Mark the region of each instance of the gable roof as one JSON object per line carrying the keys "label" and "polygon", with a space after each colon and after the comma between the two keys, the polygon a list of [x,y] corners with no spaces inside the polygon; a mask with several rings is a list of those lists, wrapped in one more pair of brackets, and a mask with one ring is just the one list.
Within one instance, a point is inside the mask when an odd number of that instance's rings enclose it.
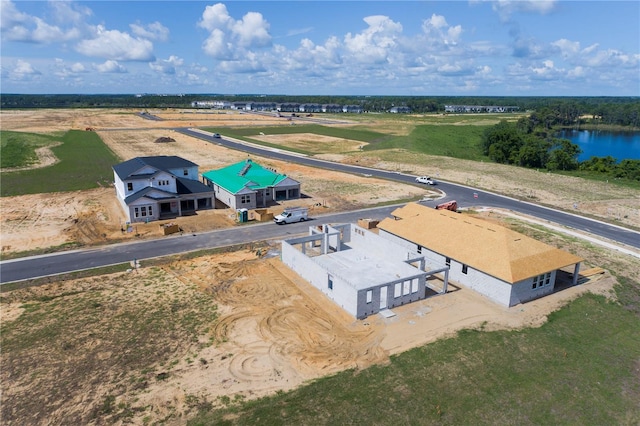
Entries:
{"label": "gable roof", "polygon": [[391,213],[397,219],[387,218],[377,224],[379,228],[478,270],[512,284],[544,273],[578,263],[584,259],[536,240],[502,226],[487,221],[445,210],[436,210],[413,202]]}
{"label": "gable roof", "polygon": [[113,169],[122,180],[135,177],[138,175],[135,173],[142,169],[147,165],[156,169],[168,172],[173,169],[197,167],[197,164],[178,156],[153,156],[151,157],[136,157],[134,158],[113,166]]}
{"label": "gable roof", "polygon": [[272,187],[288,178],[285,174],[280,174],[263,167],[257,163],[247,158],[247,161],[242,161],[217,170],[212,170],[202,174],[203,177],[215,183],[229,192],[235,194],[243,190],[245,187],[254,190]]}

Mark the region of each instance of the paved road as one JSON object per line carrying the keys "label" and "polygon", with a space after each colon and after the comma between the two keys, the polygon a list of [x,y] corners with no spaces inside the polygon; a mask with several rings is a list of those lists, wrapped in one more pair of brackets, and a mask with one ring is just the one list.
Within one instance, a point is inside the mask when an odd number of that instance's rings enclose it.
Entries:
{"label": "paved road", "polygon": [[175,234],[157,239],[110,245],[89,249],[71,251],[11,260],[0,262],[0,283],[11,282],[116,264],[165,256],[173,254],[227,246],[271,239],[279,239],[306,233],[310,225],[331,222],[355,222],[361,218],[374,218],[381,219],[388,216],[397,206],[317,216],[306,222],[284,225],[277,225],[272,222],[256,224],[248,224],[243,226],[195,234]]}
{"label": "paved road", "polygon": [[[382,219],[397,207],[389,206],[361,211],[318,216],[309,222],[279,226],[272,223],[255,224],[204,233],[167,236],[160,239],[142,241],[12,260],[0,262],[0,283],[4,283],[127,262],[210,248],[221,247],[268,239],[279,239],[305,233],[311,223],[342,222],[355,222],[360,218]],[[439,181],[437,187],[446,194],[444,198],[436,201],[424,201],[424,205],[433,206],[446,200],[455,199],[461,207],[482,206],[503,208],[557,223],[631,246],[640,248],[640,233],[589,219],[463,186]],[[414,183],[415,176],[386,171],[323,161],[276,150],[270,150],[254,145],[249,145],[222,138],[215,138],[190,129],[176,129],[176,131],[234,149],[245,151],[251,154],[304,164],[310,166],[408,183]]]}
{"label": "paved road", "polygon": [[[589,219],[584,217],[548,208],[507,197],[475,189],[461,185],[440,181],[436,178],[438,182],[437,188],[447,194],[444,198],[437,201],[424,203],[430,206],[449,200],[457,200],[459,207],[483,206],[507,209],[570,227],[631,246],[640,248],[640,233],[624,228]],[[368,176],[407,183],[415,183],[415,176],[394,172],[325,161],[298,155],[293,155],[289,152],[269,149],[257,145],[245,144],[224,138],[215,138],[202,132],[183,128],[175,131],[233,149],[265,157],[343,172]]]}

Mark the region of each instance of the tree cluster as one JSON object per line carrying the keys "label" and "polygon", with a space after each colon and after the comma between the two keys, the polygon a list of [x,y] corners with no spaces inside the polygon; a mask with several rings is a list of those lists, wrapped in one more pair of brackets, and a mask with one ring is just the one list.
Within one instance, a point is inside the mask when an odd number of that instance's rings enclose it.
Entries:
{"label": "tree cluster", "polygon": [[523,118],[516,123],[510,123],[506,121],[502,121],[498,124],[485,130],[482,139],[482,146],[483,154],[498,163],[517,165],[532,168],[545,168],[549,170],[576,170],[579,164],[577,158],[581,151],[579,146],[566,139],[555,138],[545,129],[546,125],[538,123],[535,119]]}
{"label": "tree cluster", "polygon": [[517,106],[521,112],[532,111],[538,121],[546,125],[579,126],[583,124],[601,124],[625,126],[640,128],[640,98],[636,97],[489,97],[413,96],[345,96],[311,95],[302,96],[239,94],[234,95],[212,94],[185,94],[173,95],[151,94],[136,95],[128,94],[93,94],[89,95],[71,94],[2,94],[0,101],[0,108],[102,108],[117,107],[140,108],[190,108],[193,101],[221,100],[233,102],[245,102],[306,103],[352,105],[360,105],[366,112],[385,112],[395,106],[407,106],[415,113],[424,113],[445,112],[445,105],[502,106]]}
{"label": "tree cluster", "polygon": [[492,160],[499,163],[516,165],[529,168],[569,171],[578,170],[602,174],[616,178],[621,178],[640,181],[640,160],[626,159],[619,161],[611,156],[603,157],[593,157],[580,163],[577,158],[581,152],[579,146],[566,139],[557,138],[553,136],[554,132],[552,116],[533,113],[528,117],[523,117],[515,123],[503,121],[496,125],[485,130],[482,139],[482,146],[483,154],[488,156]]}
{"label": "tree cluster", "polygon": [[640,181],[640,160],[629,159],[625,159],[619,162],[613,157],[608,156],[604,157],[593,157],[580,163],[579,168],[581,170],[606,175],[615,178],[619,178]]}

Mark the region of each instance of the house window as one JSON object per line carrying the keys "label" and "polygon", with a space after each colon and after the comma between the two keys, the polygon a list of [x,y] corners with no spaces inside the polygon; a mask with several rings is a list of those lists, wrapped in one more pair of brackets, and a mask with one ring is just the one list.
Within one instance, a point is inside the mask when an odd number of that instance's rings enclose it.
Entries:
{"label": "house window", "polygon": [[148,215],[151,216],[153,215],[152,210],[152,206],[148,206]]}
{"label": "house window", "polygon": [[141,216],[144,217],[148,214],[147,213],[146,207],[142,206],[144,207],[139,208],[141,209]]}
{"label": "house window", "polygon": [[128,182],[127,185],[127,189],[128,191],[132,191],[133,189],[133,184],[132,182]]}
{"label": "house window", "polygon": [[550,283],[551,273],[547,273],[545,283],[545,285],[549,285]]}
{"label": "house window", "polygon": [[189,169],[184,169],[183,171],[183,175],[186,176],[188,176],[189,175],[188,170]]}
{"label": "house window", "polygon": [[419,283],[417,279],[413,279],[411,282],[412,288],[412,293],[417,293],[419,288]]}
{"label": "house window", "polygon": [[268,188],[265,193],[267,195],[265,196],[270,196],[270,191]]}
{"label": "house window", "polygon": [[368,290],[366,293],[366,303],[368,304],[372,302],[372,290]]}
{"label": "house window", "polygon": [[251,198],[250,195],[242,195],[241,198],[241,204],[245,204],[250,203]]}
{"label": "house window", "polygon": [[140,214],[139,209],[140,208],[136,207],[134,209],[134,215],[137,219],[138,218]]}
{"label": "house window", "polygon": [[533,276],[532,289],[536,289],[538,285],[538,276],[535,276],[534,278]]}
{"label": "house window", "polygon": [[397,298],[401,296],[401,283],[396,283],[394,287],[394,298]]}
{"label": "house window", "polygon": [[328,276],[328,287],[331,291],[333,288],[333,280],[331,276]]}
{"label": "house window", "polygon": [[422,252],[422,248],[424,248],[420,245],[417,245],[417,251],[420,255]]}
{"label": "house window", "polygon": [[468,268],[466,264],[463,264],[462,267],[462,272],[463,274],[467,274],[468,270]]}
{"label": "house window", "polygon": [[451,258],[448,257],[447,256],[445,260],[446,266],[449,266],[450,267],[451,262]]}

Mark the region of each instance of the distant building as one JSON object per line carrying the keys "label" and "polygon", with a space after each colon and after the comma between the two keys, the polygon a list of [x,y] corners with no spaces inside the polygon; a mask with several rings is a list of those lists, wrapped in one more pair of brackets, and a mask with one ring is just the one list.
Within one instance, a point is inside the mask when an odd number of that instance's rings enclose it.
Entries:
{"label": "distant building", "polygon": [[359,105],[344,105],[342,108],[342,112],[347,113],[363,113],[363,108]]}
{"label": "distant building", "polygon": [[511,113],[519,111],[519,107],[515,106],[493,106],[471,105],[445,105],[445,112],[450,113]]}
{"label": "distant building", "polygon": [[411,111],[411,109],[407,106],[395,106],[389,109],[389,113],[410,113]]}
{"label": "distant building", "polygon": [[322,106],[319,104],[301,104],[299,108],[299,112],[308,113],[318,113],[322,112]]}
{"label": "distant building", "polygon": [[327,113],[341,113],[342,111],[342,105],[336,104],[323,104],[321,108],[322,112]]}
{"label": "distant building", "polygon": [[231,109],[233,103],[226,101],[222,101],[216,100],[218,101],[193,101],[190,105],[194,108],[199,108],[220,109]]}
{"label": "distant building", "polygon": [[213,190],[216,199],[231,208],[236,209],[244,208],[248,209],[263,208],[275,202],[280,201],[299,198],[301,193],[299,182],[283,174],[279,174],[274,170],[265,168],[249,159],[223,168],[206,172],[202,176],[204,184]]}
{"label": "distant building", "polygon": [[128,222],[145,222],[191,214],[202,209],[210,209],[214,207],[214,195],[211,189],[199,181],[198,165],[181,157],[173,156],[156,156],[152,157],[137,157],[114,166],[114,185],[117,197],[124,211]]}

